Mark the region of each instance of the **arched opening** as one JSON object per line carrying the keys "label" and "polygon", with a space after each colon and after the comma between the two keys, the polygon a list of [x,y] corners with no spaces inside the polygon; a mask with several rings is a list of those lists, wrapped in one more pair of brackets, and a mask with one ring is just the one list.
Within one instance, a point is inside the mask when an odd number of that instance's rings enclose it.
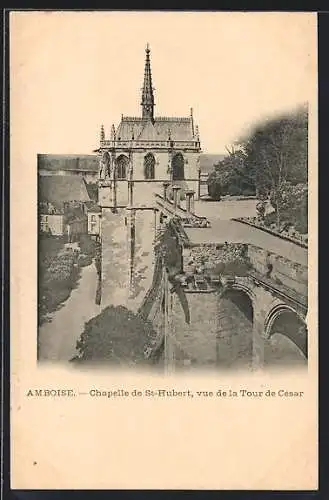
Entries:
{"label": "arched opening", "polygon": [[270,316],[267,326],[268,330],[267,335],[268,338],[265,345],[264,360],[266,366],[293,366],[300,365],[302,366],[307,364],[308,349],[307,342],[307,328],[303,320],[298,316],[296,312],[288,308],[282,308],[273,312]]}
{"label": "arched opening", "polygon": [[252,334],[253,328],[253,307],[252,300],[248,294],[243,290],[235,289],[229,289],[220,295],[217,314],[216,356],[218,368],[232,368],[236,369],[243,368],[249,368],[252,366],[253,346],[253,338]]}
{"label": "arched opening", "polygon": [[184,180],[185,176],[184,175],[184,158],[182,154],[180,153],[176,153],[173,158],[172,161],[172,170],[173,180]]}
{"label": "arched opening", "polygon": [[151,153],[149,153],[145,156],[144,161],[144,175],[145,179],[154,179],[155,175],[155,159],[153,154]]}
{"label": "arched opening", "polygon": [[119,179],[126,179],[129,161],[129,159],[124,155],[120,155],[116,160],[116,178]]}

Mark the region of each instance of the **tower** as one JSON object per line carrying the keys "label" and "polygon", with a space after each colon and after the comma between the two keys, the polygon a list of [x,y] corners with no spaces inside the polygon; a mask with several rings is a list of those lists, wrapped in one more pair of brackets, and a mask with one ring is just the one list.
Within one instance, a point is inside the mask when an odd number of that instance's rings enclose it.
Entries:
{"label": "tower", "polygon": [[[99,204],[101,209],[102,281],[102,304],[120,303],[124,304],[133,301],[137,304],[143,294],[143,287],[150,285],[152,277],[153,255],[153,244],[158,221],[158,196],[163,194],[164,185],[179,185],[184,193],[193,191],[199,193],[198,187],[200,178],[198,168],[201,149],[199,137],[192,110],[188,116],[168,117],[154,115],[154,89],[152,85],[152,77],[149,44],[145,49],[144,72],[141,100],[142,113],[137,116],[121,116],[121,120],[117,127],[112,126],[108,138],[102,128],[98,153],[100,161],[100,175],[98,184]],[[143,286],[138,285],[142,275]],[[144,254],[143,260],[135,257]]]}
{"label": "tower", "polygon": [[152,83],[152,79],[150,59],[150,49],[148,43],[145,50],[146,54],[144,74],[144,80],[142,92],[142,99],[141,103],[142,109],[142,119],[148,119],[153,121],[154,117],[154,97]]}

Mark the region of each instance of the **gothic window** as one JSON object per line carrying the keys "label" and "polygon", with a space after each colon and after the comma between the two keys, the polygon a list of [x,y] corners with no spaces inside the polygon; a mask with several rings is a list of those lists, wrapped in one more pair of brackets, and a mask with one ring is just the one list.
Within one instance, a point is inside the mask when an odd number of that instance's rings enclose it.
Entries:
{"label": "gothic window", "polygon": [[109,153],[106,151],[104,152],[103,153],[101,158],[100,169],[100,179],[104,179],[110,176],[110,168],[111,164],[110,157]]}
{"label": "gothic window", "polygon": [[117,179],[126,179],[128,168],[129,161],[127,157],[123,155],[121,155],[117,158],[116,163],[116,175]]}
{"label": "gothic window", "polygon": [[172,164],[173,180],[183,180],[184,178],[184,159],[182,154],[180,153],[176,153],[172,160]]}
{"label": "gothic window", "polygon": [[145,179],[154,179],[155,175],[155,159],[153,154],[152,153],[148,153],[144,158],[144,175]]}

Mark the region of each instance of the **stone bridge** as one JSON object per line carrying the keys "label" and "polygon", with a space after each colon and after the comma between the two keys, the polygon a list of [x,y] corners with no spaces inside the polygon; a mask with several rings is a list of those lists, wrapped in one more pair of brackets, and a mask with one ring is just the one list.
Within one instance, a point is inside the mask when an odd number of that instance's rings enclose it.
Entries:
{"label": "stone bridge", "polygon": [[212,226],[210,222],[193,214],[193,195],[187,200],[185,209],[181,207],[174,191],[174,200],[168,200],[166,196],[157,196],[158,221],[157,226],[158,241],[156,249],[157,257],[152,285],[140,308],[140,314],[152,320],[158,334],[152,345],[145,346],[146,356],[152,356],[158,349],[163,349],[166,365],[171,369],[190,364],[215,366],[225,368],[246,366],[255,369],[268,365],[274,349],[273,339],[280,336],[290,340],[306,363],[308,354],[306,317],[307,313],[307,265],[292,260],[253,244],[231,243],[218,244],[211,241],[202,244],[193,242],[187,233],[189,227],[197,228],[201,231]]}

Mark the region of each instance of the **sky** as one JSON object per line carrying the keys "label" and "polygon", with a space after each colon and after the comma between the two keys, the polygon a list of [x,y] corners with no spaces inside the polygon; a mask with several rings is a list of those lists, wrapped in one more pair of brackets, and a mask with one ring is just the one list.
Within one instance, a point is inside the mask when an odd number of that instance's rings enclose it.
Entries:
{"label": "sky", "polygon": [[143,79],[146,43],[150,44],[152,73],[155,90],[155,114],[159,116],[188,116],[193,106],[195,122],[199,127],[202,150],[206,153],[222,153],[253,123],[282,111],[289,110],[310,99],[316,90],[316,15],[312,13],[274,13],[120,12],[11,12],[11,132],[15,137],[17,146],[41,153],[66,153],[89,154],[98,144],[100,127],[102,123],[108,136],[112,123],[118,125],[121,115],[141,116],[140,102]]}

